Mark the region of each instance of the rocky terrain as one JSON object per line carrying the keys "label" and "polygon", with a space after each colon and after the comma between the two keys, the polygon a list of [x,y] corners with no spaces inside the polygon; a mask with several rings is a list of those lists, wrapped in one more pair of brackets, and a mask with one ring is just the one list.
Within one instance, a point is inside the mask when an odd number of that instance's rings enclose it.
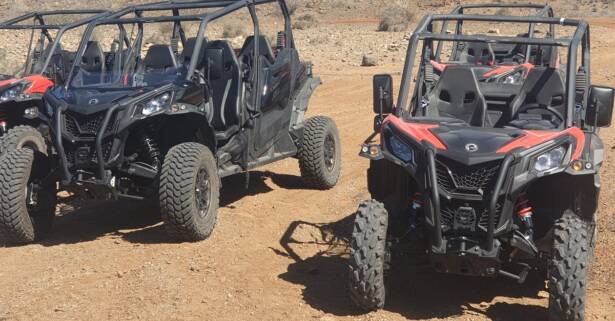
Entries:
{"label": "rocky terrain", "polygon": [[[286,160],[256,171],[249,189],[243,189],[243,175],[224,179],[218,226],[208,241],[192,244],[169,243],[156,215],[149,209],[134,203],[87,202],[73,212],[71,203],[60,206],[55,231],[50,239],[33,245],[0,249],[0,320],[362,320],[369,321],[390,320],[511,321],[515,320],[546,321],[547,291],[518,285],[506,279],[484,280],[437,274],[412,268],[395,276],[387,306],[381,311],[366,314],[353,308],[346,294],[346,266],[347,244],[357,203],[368,197],[365,173],[368,162],[357,156],[359,146],[372,129],[371,77],[379,72],[399,75],[407,46],[407,39],[421,13],[428,11],[446,12],[454,5],[453,1],[428,1],[412,7],[414,14],[408,22],[408,28],[397,32],[380,32],[381,14],[391,2],[380,0],[299,0],[293,18],[304,23],[294,33],[303,58],[313,61],[323,83],[311,101],[310,114],[324,114],[336,119],[343,141],[343,172],[339,186],[327,192],[306,189],[300,184],[297,160]],[[600,132],[606,147],[607,162],[603,168],[598,240],[588,296],[587,320],[615,320],[615,179],[615,128]],[[592,82],[615,87],[615,25],[613,1],[558,1],[555,6],[567,15],[588,17],[592,25]],[[111,6],[118,1],[45,1],[44,6],[59,8],[75,5]],[[0,0],[1,14],[29,9],[21,0]],[[10,41],[0,38],[0,48],[10,52]],[[365,56],[372,60],[369,67],[361,67]]]}

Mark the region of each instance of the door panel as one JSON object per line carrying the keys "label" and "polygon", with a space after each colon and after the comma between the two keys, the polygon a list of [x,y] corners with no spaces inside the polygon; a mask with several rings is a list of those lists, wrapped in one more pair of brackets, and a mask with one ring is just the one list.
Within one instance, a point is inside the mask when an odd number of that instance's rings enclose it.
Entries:
{"label": "door panel", "polygon": [[257,120],[255,128],[256,130],[256,138],[254,144],[254,151],[258,154],[263,153],[267,150],[283,135],[287,134],[292,111],[292,104],[290,103],[291,93],[294,84],[293,73],[298,58],[296,50],[287,48],[279,52],[273,64],[263,59],[262,64],[261,82],[257,87],[261,96],[260,111],[260,116]]}

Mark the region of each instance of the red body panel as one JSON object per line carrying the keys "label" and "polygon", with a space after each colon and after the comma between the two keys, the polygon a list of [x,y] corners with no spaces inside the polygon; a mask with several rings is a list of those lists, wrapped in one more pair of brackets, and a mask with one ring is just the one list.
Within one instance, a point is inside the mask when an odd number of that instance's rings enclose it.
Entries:
{"label": "red body panel", "polygon": [[521,69],[521,68],[525,69],[524,78],[526,77],[530,70],[531,70],[535,67],[533,64],[527,63],[523,63],[525,64],[518,65],[504,66],[500,66],[482,75],[482,77],[488,78],[502,74],[516,69]]}
{"label": "red body panel", "polygon": [[[482,75],[483,78],[487,78],[499,75],[513,70],[522,68],[526,70],[524,74],[524,78],[526,77],[530,70],[536,67],[532,64],[528,63],[517,65],[508,65],[498,66],[495,68]],[[430,63],[434,68],[440,72],[444,71],[448,65],[448,64],[438,62],[431,59]]]}
{"label": "red body panel", "polygon": [[8,85],[16,81],[16,79],[10,79],[6,80],[0,81],[0,87],[2,87],[6,85]]}
{"label": "red body panel", "polygon": [[31,85],[25,89],[24,94],[41,94],[45,93],[48,89],[54,85],[52,81],[45,77],[41,75],[32,75],[22,78],[16,78],[0,81],[0,87],[12,84],[16,82],[24,80],[28,81]]}
{"label": "red body panel", "polygon": [[436,148],[442,150],[447,150],[447,148],[441,140],[435,135],[431,131],[431,129],[440,127],[438,125],[432,124],[424,124],[404,122],[394,115],[390,115],[384,120],[383,124],[391,123],[395,127],[417,141],[420,142],[426,141],[430,143]]}
{"label": "red body panel", "polygon": [[[574,150],[572,156],[573,161],[579,159],[583,150],[585,142],[585,136],[582,130],[577,127],[572,127],[562,131],[557,131],[523,130],[521,136],[510,141],[504,145],[497,149],[496,153],[502,154],[510,152],[518,148],[528,149],[559,137],[567,135],[572,136],[575,140]],[[444,142],[435,134],[431,130],[440,127],[436,124],[425,124],[406,122],[393,115],[390,115],[384,120],[383,125],[390,124],[402,132],[418,142],[422,142],[426,141],[433,145],[437,149],[444,151],[449,150]]]}
{"label": "red body panel", "polygon": [[52,81],[45,77],[41,75],[31,75],[22,79],[29,81],[32,85],[25,90],[25,94],[42,94],[46,92],[50,88],[55,84]]}
{"label": "red body panel", "polygon": [[584,147],[585,137],[583,132],[577,127],[572,127],[562,131],[557,132],[533,130],[525,130],[523,136],[518,138],[499,148],[497,152],[500,153],[506,153],[518,148],[522,148],[527,149],[564,135],[570,135],[576,139],[575,149],[572,156],[572,160],[578,160]]}
{"label": "red body panel", "polygon": [[433,60],[431,60],[430,63],[435,69],[441,72],[447,67],[447,65],[442,63],[439,63]]}

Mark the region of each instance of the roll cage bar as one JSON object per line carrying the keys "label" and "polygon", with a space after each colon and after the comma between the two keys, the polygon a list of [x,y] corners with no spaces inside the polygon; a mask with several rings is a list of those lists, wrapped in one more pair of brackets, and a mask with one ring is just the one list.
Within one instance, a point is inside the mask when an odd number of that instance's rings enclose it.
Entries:
{"label": "roll cage bar", "polygon": [[[5,21],[0,23],[0,30],[40,30],[41,32],[38,42],[43,42],[45,37],[52,45],[50,53],[55,53],[64,34],[68,31],[88,24],[94,20],[107,16],[111,12],[104,10],[78,10],[58,10],[31,12]],[[45,24],[45,17],[61,15],[90,15],[82,19],[61,24]],[[42,73],[47,69],[51,61],[53,55],[49,54],[45,59],[45,61],[40,71]],[[26,71],[30,63],[32,48],[32,41],[34,36],[33,32],[28,51],[28,56],[26,59]],[[58,30],[54,38],[48,30]],[[29,20],[34,20],[34,24],[20,24]]]}
{"label": "roll cage bar", "polygon": [[[193,52],[200,52],[203,45],[205,29],[208,23],[242,8],[248,8],[254,23],[254,29],[255,37],[260,36],[260,32],[255,7],[257,5],[276,2],[280,5],[285,21],[285,28],[286,38],[291,47],[294,47],[289,11],[284,0],[228,0],[224,1],[214,0],[199,0],[195,1],[168,1],[127,7],[107,16],[91,21],[85,31],[76,56],[81,57],[85,52],[88,42],[95,27],[101,25],[119,25],[125,35],[124,24],[137,24],[139,28],[135,42],[139,47],[143,37],[143,24],[149,23],[174,22],[173,37],[178,36],[184,45],[187,39],[180,22],[184,21],[199,22],[199,26]],[[218,10],[198,15],[181,15],[179,10],[200,9],[208,8],[221,8]],[[198,60],[194,59],[190,63],[186,76],[186,80],[190,80],[196,69]],[[172,15],[151,17],[144,17],[143,12],[170,11]],[[65,86],[68,87],[78,63],[78,59],[75,59]],[[259,41],[255,41],[255,61],[257,69],[261,61],[257,58],[259,50]],[[124,36],[124,42],[129,45],[128,39]],[[132,17],[125,17],[131,14],[135,15]]]}
{"label": "roll cage bar", "polygon": [[465,9],[497,9],[501,8],[526,9],[535,9],[539,11],[534,15],[539,16],[547,16],[552,17],[554,13],[552,7],[547,4],[541,5],[543,4],[521,3],[490,3],[488,4],[465,4],[459,5],[452,10],[449,14],[464,14]]}
{"label": "roll cage bar", "polygon": [[[398,115],[403,116],[408,110],[402,107],[409,105],[412,109],[418,107],[419,97],[419,85],[415,86],[414,98],[411,103],[415,106],[410,105],[409,99],[410,82],[412,81],[413,64],[417,54],[418,41],[426,40],[423,49],[422,57],[431,56],[432,41],[453,41],[518,44],[555,46],[560,47],[568,47],[568,60],[566,66],[566,101],[567,111],[565,116],[566,127],[581,126],[580,117],[575,118],[577,59],[577,52],[580,45],[582,49],[581,65],[587,73],[588,85],[590,82],[590,57],[589,53],[590,43],[590,32],[588,23],[583,20],[534,16],[527,17],[505,16],[467,15],[456,14],[440,15],[429,14],[422,19],[413,33],[410,37],[397,105],[403,108],[397,108]],[[449,21],[470,21],[541,24],[547,24],[553,27],[557,25],[572,27],[576,28],[571,38],[557,38],[553,35],[549,38],[516,37],[506,37],[446,34],[433,32],[434,22],[446,22]],[[423,82],[423,73],[426,61],[422,59],[419,65],[420,70],[415,81],[419,84]],[[587,106],[588,94],[586,89],[583,99],[583,106]]]}
{"label": "roll cage bar", "polygon": [[[452,15],[458,15],[465,14],[466,9],[535,9],[538,11],[532,16],[541,17],[554,17],[554,10],[550,5],[546,4],[545,5],[526,3],[528,4],[516,3],[507,4],[503,3],[491,3],[489,4],[469,4],[459,5],[452,10],[449,14]],[[458,35],[462,34],[463,26],[463,21],[461,20],[456,22],[455,30],[455,34]],[[439,42],[436,51],[436,59],[438,60],[441,55],[442,47],[442,42]],[[534,22],[529,24],[528,36],[533,37],[535,26]],[[457,43],[453,43],[452,55],[453,59],[457,59]],[[446,35],[447,29],[448,21],[443,21],[441,33]],[[529,61],[531,50],[531,46],[528,46],[526,50],[526,62]],[[555,30],[554,25],[550,25],[550,34],[554,36]]]}
{"label": "roll cage bar", "polygon": [[[85,24],[93,19],[100,18],[102,14],[110,12],[106,10],[78,10],[56,10],[48,11],[32,12],[4,21],[0,23],[0,29],[54,29],[69,28]],[[83,19],[62,24],[45,24],[45,17],[63,15],[86,15],[88,14],[92,16]],[[39,23],[31,24],[20,24],[20,23],[31,19],[35,20]]]}

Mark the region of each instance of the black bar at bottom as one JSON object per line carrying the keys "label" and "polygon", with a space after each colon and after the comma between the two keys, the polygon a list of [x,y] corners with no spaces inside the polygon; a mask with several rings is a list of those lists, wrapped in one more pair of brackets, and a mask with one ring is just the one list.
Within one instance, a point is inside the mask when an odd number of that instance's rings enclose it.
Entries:
{"label": "black bar at bottom", "polygon": [[105,117],[103,121],[102,125],[97,134],[95,142],[95,146],[97,154],[97,158],[99,173],[99,179],[105,182],[107,179],[105,171],[106,162],[105,161],[102,146],[102,141],[106,132],[109,122],[112,116],[121,105],[117,105],[111,108],[110,108]]}
{"label": "black bar at bottom", "polygon": [[61,163],[62,169],[64,176],[64,182],[68,183],[72,178],[70,173],[68,169],[67,159],[63,145],[62,140],[62,115],[66,108],[61,106],[56,109],[57,111],[55,117],[56,148],[61,159]]}
{"label": "black bar at bottom", "polygon": [[505,158],[501,166],[492,196],[489,207],[488,228],[486,249],[489,253],[493,250],[494,244],[495,224],[495,220],[497,204],[498,199],[500,195],[501,188],[505,181],[508,170],[514,158],[513,154],[508,154]]}
{"label": "black bar at bottom", "polygon": [[436,172],[435,157],[433,149],[428,149],[426,153],[427,158],[428,162],[428,174],[429,182],[431,193],[431,202],[433,207],[434,229],[434,245],[438,248],[440,248],[442,244],[442,229],[440,217],[440,198],[438,190],[438,186]]}

